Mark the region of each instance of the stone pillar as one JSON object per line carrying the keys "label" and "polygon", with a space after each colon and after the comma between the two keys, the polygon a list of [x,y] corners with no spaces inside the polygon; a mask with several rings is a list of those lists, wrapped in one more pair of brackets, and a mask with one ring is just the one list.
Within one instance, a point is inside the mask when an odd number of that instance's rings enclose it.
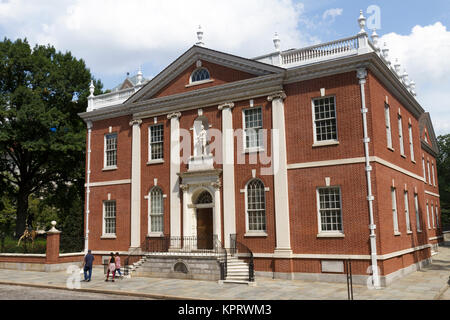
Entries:
{"label": "stone pillar", "polygon": [[59,255],[60,240],[60,236],[61,232],[55,228],[56,224],[56,221],[52,221],[52,228],[47,232],[46,247],[46,264],[53,264],[58,263]]}
{"label": "stone pillar", "polygon": [[140,220],[141,176],[141,137],[140,126],[143,120],[137,119],[130,121],[130,126],[132,126],[132,161],[131,184],[131,229],[130,250],[135,248],[139,248],[141,243],[140,238]]}
{"label": "stone pillar", "polygon": [[[281,91],[268,97],[268,101],[272,101],[272,150],[271,150],[274,181],[275,207],[276,243],[275,256],[285,257],[289,257],[292,253],[290,242],[289,198],[288,189],[287,164],[286,143],[284,105],[283,101],[286,97],[285,92]],[[278,136],[278,139],[274,138]]]}
{"label": "stone pillar", "polygon": [[230,248],[230,234],[236,234],[236,221],[235,198],[234,160],[234,138],[232,114],[232,108],[234,107],[234,103],[226,103],[219,106],[218,109],[222,111],[222,149],[223,177],[223,197],[224,201],[223,205],[224,209],[224,244],[226,248]]}
{"label": "stone pillar", "polygon": [[167,116],[170,121],[171,134],[170,147],[170,210],[170,237],[181,237],[181,210],[180,187],[178,174],[180,171],[180,126],[179,119],[181,116],[180,112],[170,114]]}

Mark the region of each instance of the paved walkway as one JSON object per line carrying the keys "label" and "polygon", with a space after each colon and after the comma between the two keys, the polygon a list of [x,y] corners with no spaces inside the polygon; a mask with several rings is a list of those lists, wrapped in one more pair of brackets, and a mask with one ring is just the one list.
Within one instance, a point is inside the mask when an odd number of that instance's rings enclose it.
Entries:
{"label": "paved walkway", "polygon": [[[335,283],[313,282],[294,280],[276,280],[264,278],[257,278],[257,287],[237,284],[226,284],[220,285],[216,282],[204,281],[135,277],[130,279],[118,279],[114,282],[104,282],[103,268],[96,268],[93,272],[92,282],[81,282],[79,292],[96,292],[153,298],[171,299],[220,300],[347,300],[347,287],[345,283]],[[388,287],[378,290],[369,290],[366,286],[354,285],[354,300],[424,300],[441,299],[450,300],[450,290],[448,284],[450,273],[450,245],[440,248],[439,253],[433,257],[433,263],[422,270],[408,275],[396,281]],[[0,269],[0,284],[11,284],[40,287],[63,289],[67,289],[66,284],[69,274],[62,272],[46,273]]]}

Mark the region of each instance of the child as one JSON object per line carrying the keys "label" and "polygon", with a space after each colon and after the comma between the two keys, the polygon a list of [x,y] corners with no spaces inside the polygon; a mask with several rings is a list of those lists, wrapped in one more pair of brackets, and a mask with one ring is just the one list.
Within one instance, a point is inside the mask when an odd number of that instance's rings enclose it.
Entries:
{"label": "child", "polygon": [[112,282],[114,282],[115,275],[115,271],[116,267],[115,266],[115,262],[114,253],[112,252],[110,253],[111,259],[110,257],[109,263],[107,275],[107,278],[104,280],[107,281],[109,280],[109,274],[111,271],[112,275]]}

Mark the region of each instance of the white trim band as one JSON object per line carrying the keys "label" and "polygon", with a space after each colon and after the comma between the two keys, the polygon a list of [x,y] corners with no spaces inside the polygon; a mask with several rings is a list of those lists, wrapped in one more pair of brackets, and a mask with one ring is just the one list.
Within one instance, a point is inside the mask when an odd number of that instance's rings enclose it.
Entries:
{"label": "white trim band", "polygon": [[[127,179],[123,180],[119,180],[100,182],[90,183],[89,186],[92,187],[106,186],[115,185],[125,184],[129,184],[131,183],[131,179]],[[85,183],[85,187],[87,186]]]}

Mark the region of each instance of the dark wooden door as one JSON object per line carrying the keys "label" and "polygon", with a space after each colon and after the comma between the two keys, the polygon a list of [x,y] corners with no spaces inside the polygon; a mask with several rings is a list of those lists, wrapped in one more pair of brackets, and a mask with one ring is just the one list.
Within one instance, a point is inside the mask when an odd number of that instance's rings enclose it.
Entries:
{"label": "dark wooden door", "polygon": [[213,227],[212,212],[212,208],[206,208],[202,209],[197,209],[197,249],[213,249]]}

